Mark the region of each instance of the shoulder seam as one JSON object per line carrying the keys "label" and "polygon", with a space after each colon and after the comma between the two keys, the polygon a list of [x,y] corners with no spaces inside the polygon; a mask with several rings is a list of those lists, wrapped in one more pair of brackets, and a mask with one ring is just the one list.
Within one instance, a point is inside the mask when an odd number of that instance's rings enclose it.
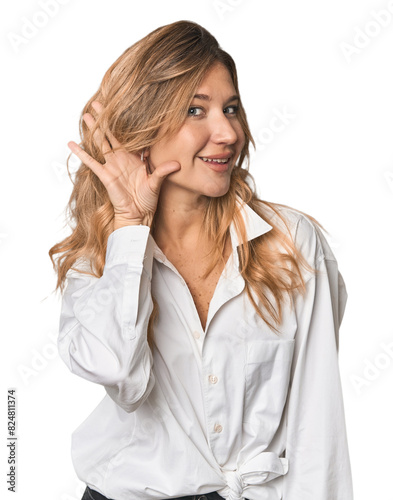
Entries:
{"label": "shoulder seam", "polygon": [[323,250],[323,246],[321,240],[317,227],[314,224],[308,217],[303,214],[298,212],[299,217],[296,226],[295,237],[295,241],[297,234],[299,225],[302,221],[306,221],[306,222],[310,228],[311,227],[313,232],[315,235],[317,246],[317,261],[319,262],[322,260],[327,260],[326,256]]}

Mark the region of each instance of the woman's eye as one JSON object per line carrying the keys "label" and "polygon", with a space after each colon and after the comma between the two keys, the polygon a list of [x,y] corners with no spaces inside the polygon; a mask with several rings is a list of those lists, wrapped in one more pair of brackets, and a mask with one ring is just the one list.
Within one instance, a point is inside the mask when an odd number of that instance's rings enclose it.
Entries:
{"label": "woman's eye", "polygon": [[236,115],[239,107],[238,105],[232,105],[234,106],[229,106],[224,109],[224,113],[232,115]]}
{"label": "woman's eye", "polygon": [[190,107],[188,111],[188,115],[191,116],[200,116],[202,113],[202,109],[199,107]]}

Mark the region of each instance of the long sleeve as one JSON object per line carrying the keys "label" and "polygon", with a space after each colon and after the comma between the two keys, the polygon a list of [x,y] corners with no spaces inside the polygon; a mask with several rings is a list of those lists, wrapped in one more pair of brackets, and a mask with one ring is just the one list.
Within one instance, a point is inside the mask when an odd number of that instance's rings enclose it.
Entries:
{"label": "long sleeve", "polygon": [[287,441],[286,456],[289,461],[289,470],[284,478],[283,487],[283,500],[353,500],[352,480],[338,358],[338,348],[339,328],[343,317],[347,299],[347,291],[336,261],[325,239],[317,232],[312,233],[311,237],[303,239],[305,247],[319,273],[309,278],[306,284],[307,290],[305,296],[296,296],[295,307],[298,326],[295,339],[295,349],[291,372],[291,381],[287,405]]}
{"label": "long sleeve", "polygon": [[152,310],[151,285],[153,254],[149,226],[131,226],[118,229],[109,235],[103,275],[99,278],[73,270],[67,272],[67,284],[62,301],[58,342],[59,354],[71,372],[88,380],[104,386],[109,396],[127,412],[133,411],[147,398],[155,382],[152,370],[152,355],[147,340],[147,325]]}

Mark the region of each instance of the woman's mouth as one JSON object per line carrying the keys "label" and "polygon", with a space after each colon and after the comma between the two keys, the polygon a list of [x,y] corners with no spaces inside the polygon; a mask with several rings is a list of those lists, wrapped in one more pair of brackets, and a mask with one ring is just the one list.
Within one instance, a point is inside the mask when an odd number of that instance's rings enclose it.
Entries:
{"label": "woman's mouth", "polygon": [[207,162],[220,163],[228,163],[230,158],[214,158],[200,157],[203,161]]}
{"label": "woman's mouth", "polygon": [[218,172],[223,172],[228,170],[228,168],[231,157],[219,158],[199,157],[204,163],[214,170]]}

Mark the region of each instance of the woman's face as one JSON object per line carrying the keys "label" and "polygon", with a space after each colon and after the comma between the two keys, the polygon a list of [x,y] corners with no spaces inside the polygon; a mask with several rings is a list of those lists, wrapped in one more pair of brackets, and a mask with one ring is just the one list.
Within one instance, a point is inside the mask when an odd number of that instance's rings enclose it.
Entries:
{"label": "woman's face", "polygon": [[190,195],[198,199],[201,195],[211,197],[217,197],[225,195],[229,189],[231,174],[245,142],[245,136],[237,116],[237,106],[239,101],[229,71],[222,64],[216,63],[208,72],[197,90],[184,123],[176,135],[170,138],[163,138],[150,149],[148,161],[153,168],[168,160],[174,160],[180,163],[181,169],[169,175],[165,180],[162,187],[166,191],[170,190],[171,196],[178,192],[180,196]]}

